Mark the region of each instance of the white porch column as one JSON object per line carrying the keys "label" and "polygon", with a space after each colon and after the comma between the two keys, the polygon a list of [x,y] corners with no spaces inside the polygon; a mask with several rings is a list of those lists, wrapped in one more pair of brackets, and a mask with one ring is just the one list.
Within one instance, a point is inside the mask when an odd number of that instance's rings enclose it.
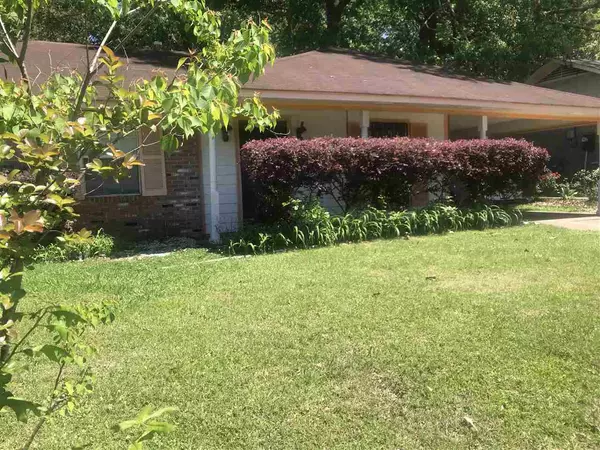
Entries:
{"label": "white porch column", "polygon": [[208,135],[209,165],[210,193],[210,241],[215,242],[220,242],[220,235],[218,227],[219,223],[220,208],[219,201],[219,195],[217,181],[217,167],[216,140],[214,135],[212,132]]}
{"label": "white porch column", "polygon": [[488,117],[484,115],[480,117],[480,121],[478,126],[479,134],[479,138],[482,139],[487,139],[488,123]]}
{"label": "white porch column", "polygon": [[369,133],[370,121],[369,111],[363,110],[361,112],[361,138],[367,138],[369,137]]}
{"label": "white porch column", "polygon": [[[597,122],[596,131],[596,151],[598,154],[599,168],[600,170],[600,122]],[[596,214],[600,216],[600,181],[599,179],[598,186],[598,205],[597,209]]]}

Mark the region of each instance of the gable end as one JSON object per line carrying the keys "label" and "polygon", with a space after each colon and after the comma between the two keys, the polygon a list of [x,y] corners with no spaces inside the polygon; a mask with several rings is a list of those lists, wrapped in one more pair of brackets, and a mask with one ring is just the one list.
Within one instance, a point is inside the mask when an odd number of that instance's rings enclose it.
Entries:
{"label": "gable end", "polygon": [[578,75],[585,73],[587,71],[577,68],[571,66],[561,65],[550,73],[540,80],[537,84],[539,84],[556,80]]}

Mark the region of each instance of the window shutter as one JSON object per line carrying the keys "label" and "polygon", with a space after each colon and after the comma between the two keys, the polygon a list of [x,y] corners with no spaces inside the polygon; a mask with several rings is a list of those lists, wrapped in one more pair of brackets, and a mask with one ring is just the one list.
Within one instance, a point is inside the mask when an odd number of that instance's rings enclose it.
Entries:
{"label": "window shutter", "polygon": [[153,132],[148,128],[142,128],[139,135],[141,149],[140,158],[144,165],[141,169],[142,196],[159,196],[167,194],[165,158],[160,146],[160,132]]}
{"label": "window shutter", "polygon": [[427,123],[410,123],[409,133],[411,138],[425,138],[429,137],[428,134],[428,127]]}
{"label": "window shutter", "polygon": [[348,137],[359,137],[361,136],[361,132],[360,123],[356,122],[348,122],[347,127],[347,133]]}

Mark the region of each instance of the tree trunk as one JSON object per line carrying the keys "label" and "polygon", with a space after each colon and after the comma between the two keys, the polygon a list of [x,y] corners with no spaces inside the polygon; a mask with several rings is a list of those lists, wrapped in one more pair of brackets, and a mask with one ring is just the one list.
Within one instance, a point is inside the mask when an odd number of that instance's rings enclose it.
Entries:
{"label": "tree trunk", "polygon": [[350,2],[350,0],[325,0],[325,6],[327,30],[326,29],[325,44],[328,46],[340,46],[340,27],[343,15],[346,8]]}

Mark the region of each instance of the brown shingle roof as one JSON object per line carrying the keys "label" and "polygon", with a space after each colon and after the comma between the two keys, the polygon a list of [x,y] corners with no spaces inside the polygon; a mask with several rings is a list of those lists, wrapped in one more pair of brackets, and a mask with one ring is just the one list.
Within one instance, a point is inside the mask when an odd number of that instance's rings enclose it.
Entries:
{"label": "brown shingle roof", "polygon": [[[28,47],[26,61],[30,77],[40,82],[46,79],[52,71],[57,71],[65,72],[74,70],[83,73],[86,69],[88,57],[86,57],[86,46],[80,44],[39,41],[31,41]],[[120,52],[119,55],[126,64],[121,71],[129,82],[139,78],[148,78],[154,70],[162,69],[168,72],[173,71],[181,55],[170,52],[143,51],[130,53]],[[0,64],[0,78],[6,78],[16,80],[20,79],[20,72],[14,64]],[[87,49],[90,61],[98,48],[91,47]]]}
{"label": "brown shingle roof", "polygon": [[[420,65],[389,59],[373,57],[347,51],[313,51],[276,60],[274,67],[267,67],[265,75],[247,84],[246,88],[261,91],[290,91],[381,95],[503,102],[537,105],[570,106],[600,108],[600,99],[592,97],[569,93],[513,82],[499,82],[454,74],[437,67]],[[27,60],[30,76],[41,81],[49,75],[52,69],[85,71],[86,63],[86,49],[85,45],[39,41],[32,41],[29,46]],[[153,71],[161,69],[172,73],[181,55],[173,52],[141,51],[121,55],[126,63],[123,73],[128,81],[150,77]],[[0,64],[0,78],[18,79],[20,75],[16,67],[10,64]],[[88,51],[91,58],[95,49],[91,47]]]}
{"label": "brown shingle roof", "polygon": [[368,56],[352,52],[332,50],[328,51],[314,51],[277,59],[274,66],[267,69],[265,74],[245,87],[259,91],[275,90],[280,91],[293,91],[423,97],[450,99],[521,103],[538,105],[574,106],[600,108],[600,99],[512,82],[502,82],[453,74],[438,67],[421,65],[395,60]]}

